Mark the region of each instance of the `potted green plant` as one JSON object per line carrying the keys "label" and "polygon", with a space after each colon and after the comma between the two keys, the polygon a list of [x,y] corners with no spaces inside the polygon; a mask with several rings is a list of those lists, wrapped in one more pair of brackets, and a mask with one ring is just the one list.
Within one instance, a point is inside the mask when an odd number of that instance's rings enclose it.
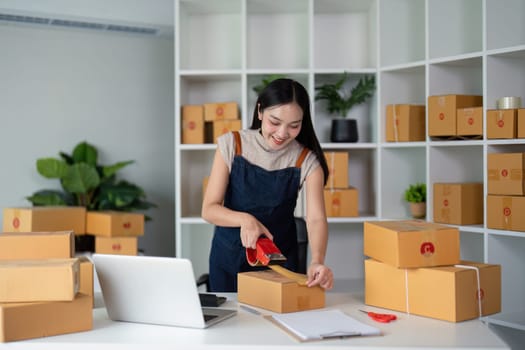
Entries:
{"label": "potted green plant", "polygon": [[281,74],[269,74],[271,75],[266,75],[262,78],[260,83],[259,84],[252,87],[252,89],[256,94],[258,96],[266,86],[276,79],[286,78],[286,76]]}
{"label": "potted green plant", "polygon": [[357,84],[349,91],[344,87],[349,79],[349,74],[345,71],[342,76],[334,83],[326,83],[315,87],[316,92],[315,101],[323,100],[327,101],[327,110],[330,114],[334,114],[340,118],[332,119],[331,131],[330,138],[332,142],[357,142],[359,138],[357,128],[357,120],[352,118],[348,118],[349,111],[356,105],[363,103],[373,96],[375,88],[375,77],[372,75],[366,75],[360,78]]}
{"label": "potted green plant", "polygon": [[426,183],[416,183],[414,184],[410,184],[408,188],[405,190],[404,195],[405,200],[410,203],[410,208],[411,214],[413,218],[424,218],[426,215]]}

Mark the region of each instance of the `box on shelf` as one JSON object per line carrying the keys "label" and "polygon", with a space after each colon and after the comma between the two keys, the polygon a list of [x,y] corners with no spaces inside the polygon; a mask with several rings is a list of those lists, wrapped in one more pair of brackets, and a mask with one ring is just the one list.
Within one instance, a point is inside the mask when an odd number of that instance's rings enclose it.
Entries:
{"label": "box on shelf", "polygon": [[241,120],[218,120],[210,122],[206,122],[205,129],[205,141],[208,143],[216,143],[218,137],[228,132],[233,131],[237,131],[241,130],[242,126]]}
{"label": "box on shelf", "polygon": [[354,187],[350,187],[346,189],[324,189],[324,198],[326,215],[329,217],[355,217],[359,216],[358,209],[358,189]]}
{"label": "box on shelf", "polygon": [[225,102],[221,103],[204,103],[204,120],[207,121],[223,120],[228,119],[239,119],[239,115],[238,104],[235,102]]}
{"label": "box on shelf", "polygon": [[459,265],[410,269],[402,269],[368,258],[365,262],[365,304],[438,319],[453,322],[459,322],[501,312],[501,266],[488,264],[462,261]]}
{"label": "box on shelf", "polygon": [[487,153],[487,188],[488,194],[511,195],[525,195],[525,153]]}
{"label": "box on shelf", "polygon": [[72,301],[79,289],[80,279],[80,265],[78,259],[42,259],[40,260],[6,260],[0,261],[0,284],[3,286],[0,289],[0,303],[13,302],[61,301]]}
{"label": "box on shelf", "polygon": [[470,108],[459,108],[457,111],[457,136],[483,136],[483,107],[472,107]]}
{"label": "box on shelf", "polygon": [[487,227],[493,229],[517,231],[525,231],[525,196],[513,196],[491,195],[487,195]]}
{"label": "box on shelf", "polygon": [[326,184],[325,188],[348,188],[349,181],[348,172],[349,160],[349,156],[348,152],[324,152],[329,171],[329,175]]}
{"label": "box on shelf", "polygon": [[483,224],[483,183],[434,183],[433,188],[434,197],[433,198],[433,221],[437,223],[460,225],[468,225]]}
{"label": "box on shelf", "polygon": [[421,141],[425,141],[425,131],[426,109],[425,105],[397,104],[391,104],[386,106],[386,142],[398,142]]}
{"label": "box on shelf", "polygon": [[525,108],[521,109],[519,109],[517,113],[517,138],[525,138]]}
{"label": "box on shelf", "polygon": [[512,139],[517,137],[517,109],[506,109],[504,110],[487,110],[486,115],[486,127],[487,131],[486,135],[487,139]]}
{"label": "box on shelf", "polygon": [[452,227],[419,220],[401,220],[397,221],[364,221],[364,255],[396,267],[410,268],[458,264],[460,260],[460,242],[459,229]]}
{"label": "box on shelf", "polygon": [[76,234],[85,234],[86,207],[44,206],[42,207],[18,208],[5,208],[3,212],[3,232],[29,232],[64,231],[72,231]]}
{"label": "box on shelf", "polygon": [[238,274],[238,302],[247,304],[280,313],[296,312],[300,311],[323,308],[325,305],[325,291],[320,287],[307,287],[279,274],[272,270],[263,270],[259,271],[244,272]]}
{"label": "box on shelf", "polygon": [[95,252],[102,254],[132,255],[137,255],[138,251],[138,237],[109,237],[95,236]]}
{"label": "box on shelf", "polygon": [[73,301],[36,302],[14,303],[6,303],[0,304],[0,342],[6,342],[38,338],[91,330],[93,327],[93,315],[91,297],[78,293]]}
{"label": "box on shelf", "polygon": [[182,144],[201,144],[205,143],[204,113],[204,109],[202,105],[182,105],[182,126],[181,130],[182,136]]}
{"label": "box on shelf", "polygon": [[86,215],[86,232],[92,235],[110,237],[118,237],[122,236],[135,237],[144,235],[144,214],[139,213],[135,213],[115,211],[88,211]]}
{"label": "box on shelf", "polygon": [[75,238],[72,231],[65,231],[61,232],[32,232],[4,233],[0,234],[0,260],[13,260],[36,259],[65,259],[74,257],[75,251]]}
{"label": "box on shelf", "polygon": [[457,109],[469,107],[481,107],[483,102],[482,96],[476,95],[460,95],[450,94],[448,95],[436,95],[428,97],[428,132],[429,136],[457,136]]}

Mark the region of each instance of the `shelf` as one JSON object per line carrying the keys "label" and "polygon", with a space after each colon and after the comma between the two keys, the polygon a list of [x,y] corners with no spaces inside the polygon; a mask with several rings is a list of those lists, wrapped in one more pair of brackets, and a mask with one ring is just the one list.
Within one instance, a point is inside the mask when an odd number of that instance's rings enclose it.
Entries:
{"label": "shelf", "polygon": [[484,317],[483,320],[489,323],[503,326],[521,330],[525,332],[525,310],[520,312],[514,312],[510,313],[498,314],[491,316]]}

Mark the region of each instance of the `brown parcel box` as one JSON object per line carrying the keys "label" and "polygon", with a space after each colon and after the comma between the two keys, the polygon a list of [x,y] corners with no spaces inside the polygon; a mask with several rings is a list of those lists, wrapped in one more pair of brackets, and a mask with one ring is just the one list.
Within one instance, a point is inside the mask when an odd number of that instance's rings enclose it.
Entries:
{"label": "brown parcel box", "polygon": [[326,215],[329,217],[358,217],[358,190],[352,186],[347,189],[324,189],[324,198]]}
{"label": "brown parcel box", "polygon": [[48,207],[14,208],[5,208],[3,212],[3,232],[30,232],[73,231],[76,235],[85,234],[86,207],[50,206]]}
{"label": "brown parcel box", "polygon": [[349,161],[349,156],[347,152],[324,152],[324,153],[329,171],[329,175],[326,183],[325,188],[347,188],[349,183],[349,175],[348,171]]}
{"label": "brown parcel box", "polygon": [[487,110],[486,115],[486,124],[487,132],[486,130],[487,139],[511,139],[516,138],[517,134],[517,109],[506,109],[504,110]]}
{"label": "brown parcel box", "polygon": [[230,119],[239,119],[238,103],[234,102],[226,102],[222,103],[208,103],[204,104],[204,120],[207,121],[221,120]]}
{"label": "brown parcel box", "polygon": [[95,252],[102,254],[129,255],[137,255],[138,249],[138,237],[104,237],[96,236],[95,239]]}
{"label": "brown parcel box", "polygon": [[523,108],[518,110],[517,121],[517,138],[525,138],[525,108]]}
{"label": "brown parcel box", "polygon": [[[462,261],[459,266],[468,266],[464,267],[447,266],[411,269],[400,269],[368,258],[365,262],[365,304],[409,313],[454,322],[459,322],[480,317],[480,306],[482,316],[501,312],[501,266]],[[476,267],[479,270],[479,290]]]}
{"label": "brown parcel box", "polygon": [[140,236],[144,235],[144,214],[113,211],[88,211],[86,217],[86,233],[98,236],[113,237],[119,237],[123,236],[132,237]]}
{"label": "brown parcel box", "polygon": [[20,260],[0,261],[0,303],[13,302],[63,301],[72,301],[79,289],[80,277],[80,268],[78,259],[45,259],[43,260]]}
{"label": "brown parcel box", "polygon": [[458,264],[460,260],[460,238],[458,229],[449,226],[415,220],[375,221],[364,223],[364,255],[396,267],[410,268]]}
{"label": "brown parcel box", "polygon": [[75,249],[75,244],[73,232],[49,232],[5,233],[0,234],[0,260],[46,259],[53,258],[61,259],[65,259],[74,257]]}
{"label": "brown parcel box", "polygon": [[42,302],[28,303],[10,303],[0,304],[0,341],[5,342],[44,337],[90,330],[93,328],[93,315],[91,298],[79,293],[73,301]]}
{"label": "brown parcel box", "polygon": [[483,183],[434,183],[433,188],[434,193],[433,204],[433,221],[437,223],[460,225],[466,225],[483,224]]}
{"label": "brown parcel box", "polygon": [[78,258],[80,265],[80,281],[79,288],[78,292],[87,296],[91,297],[92,301],[92,305],[94,305],[94,269],[93,264],[89,258],[85,256],[79,256]]}
{"label": "brown parcel box", "polygon": [[248,304],[275,312],[282,313],[294,312],[322,308],[325,306],[325,292],[320,286],[313,287],[301,286],[296,282],[277,273],[272,270],[264,270],[260,271],[244,272],[238,274],[238,301],[242,303]]}
{"label": "brown parcel box", "polygon": [[487,228],[496,229],[518,231],[525,231],[525,196],[511,196],[489,195],[487,197]]}
{"label": "brown parcel box", "polygon": [[208,143],[217,143],[217,138],[222,135],[231,131],[237,131],[241,130],[242,125],[242,121],[237,119],[238,120],[218,120],[210,122],[206,122],[205,129],[205,141]]}
{"label": "brown parcel box", "polygon": [[474,95],[454,95],[444,95],[428,96],[428,132],[429,136],[457,136],[457,109],[461,108],[482,106],[483,101],[482,96]]}
{"label": "brown parcel box", "polygon": [[393,142],[424,141],[425,139],[425,121],[426,117],[425,112],[426,107],[423,105],[395,104],[386,106],[386,142]]}
{"label": "brown parcel box", "polygon": [[525,153],[489,153],[487,156],[487,173],[488,181],[487,186],[488,194],[507,195],[525,195]]}
{"label": "brown parcel box", "polygon": [[202,144],[205,142],[204,135],[205,137],[204,128],[204,110],[202,105],[183,105],[182,108],[182,126],[181,131],[183,144]]}
{"label": "brown parcel box", "polygon": [[474,107],[472,108],[461,108],[457,110],[457,135],[462,136],[483,136],[483,107]]}

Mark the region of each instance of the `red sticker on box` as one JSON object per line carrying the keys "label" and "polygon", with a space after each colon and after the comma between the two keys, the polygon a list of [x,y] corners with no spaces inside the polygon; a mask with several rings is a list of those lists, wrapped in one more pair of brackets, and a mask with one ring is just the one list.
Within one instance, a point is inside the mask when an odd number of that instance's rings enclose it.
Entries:
{"label": "red sticker on box", "polygon": [[195,129],[196,127],[196,123],[194,121],[190,121],[188,124],[188,128],[191,130]]}
{"label": "red sticker on box", "polygon": [[504,122],[503,120],[498,120],[497,125],[498,127],[503,128],[505,123]]}
{"label": "red sticker on box", "polygon": [[420,252],[423,256],[428,257],[434,254],[435,250],[433,243],[429,242],[426,242],[422,243],[420,248]]}
{"label": "red sticker on box", "polygon": [[469,117],[467,122],[469,125],[473,125],[474,123],[474,119],[471,117]]}
{"label": "red sticker on box", "polygon": [[505,207],[504,209],[503,207],[503,215],[507,217],[511,216],[511,209],[509,207]]}
{"label": "red sticker on box", "polygon": [[121,249],[121,245],[118,243],[116,243],[112,245],[112,250],[115,251],[120,251]]}
{"label": "red sticker on box", "polygon": [[218,116],[222,116],[224,112],[223,108],[221,107],[217,107],[216,109],[216,113]]}
{"label": "red sticker on box", "polygon": [[484,298],[484,294],[485,294],[483,289],[481,288],[477,291],[476,295],[476,299],[479,300],[483,300]]}
{"label": "red sticker on box", "polygon": [[15,228],[19,228],[20,224],[20,221],[18,217],[15,217],[12,222],[13,227]]}
{"label": "red sticker on box", "polygon": [[507,177],[508,175],[508,170],[506,169],[502,169],[501,172],[502,177]]}
{"label": "red sticker on box", "polygon": [[123,224],[123,228],[127,229],[131,228],[131,224],[130,222],[126,222],[124,223]]}
{"label": "red sticker on box", "polygon": [[447,207],[449,204],[448,198],[447,200],[446,198],[443,202],[443,206]]}
{"label": "red sticker on box", "polygon": [[440,120],[444,120],[444,117],[445,119],[444,113],[440,112],[438,117]]}

